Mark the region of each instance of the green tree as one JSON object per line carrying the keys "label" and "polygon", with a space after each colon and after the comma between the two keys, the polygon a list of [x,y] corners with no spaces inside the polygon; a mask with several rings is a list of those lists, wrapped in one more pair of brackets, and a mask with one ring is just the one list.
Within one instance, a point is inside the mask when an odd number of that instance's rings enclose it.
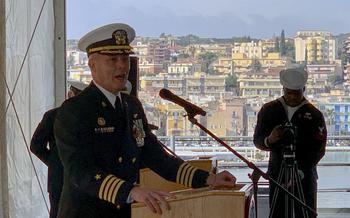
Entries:
{"label": "green tree", "polygon": [[348,62],[349,58],[345,52],[343,52],[340,54],[340,58],[342,66],[345,66]]}
{"label": "green tree", "polygon": [[239,43],[248,42],[255,41],[257,40],[253,39],[249,36],[245,36],[241,37],[234,37],[231,39],[235,42]]}
{"label": "green tree", "polygon": [[275,39],[275,52],[280,52],[280,48],[279,39],[277,36]]}
{"label": "green tree", "polygon": [[233,75],[230,75],[225,78],[225,89],[228,91],[232,90],[232,89],[237,87],[237,77],[234,73]]}
{"label": "green tree", "polygon": [[202,70],[207,73],[209,74],[210,73],[209,70],[209,66],[217,59],[217,55],[211,52],[206,52],[204,53],[199,55],[199,59],[201,60],[203,68]]}
{"label": "green tree", "polygon": [[187,46],[193,44],[197,44],[201,42],[199,41],[201,41],[199,37],[192,34],[188,34],[190,35],[184,36],[179,37],[179,39],[177,43],[182,46]]}
{"label": "green tree", "polygon": [[180,54],[179,54],[176,60],[177,61],[179,59],[185,59],[190,57],[190,55],[186,53],[182,53]]}
{"label": "green tree", "polygon": [[280,52],[281,56],[285,56],[286,52],[286,48],[285,35],[284,31],[283,29],[281,33],[280,46]]}
{"label": "green tree", "polygon": [[333,86],[335,85],[343,82],[343,77],[340,75],[330,75],[329,77],[328,75],[327,82]]}
{"label": "green tree", "polygon": [[328,132],[331,134],[334,134],[334,129],[335,117],[335,113],[334,109],[326,109],[324,112],[325,116],[325,120],[327,125]]}
{"label": "green tree", "polygon": [[293,60],[295,60],[295,49],[294,40],[287,40],[285,45],[286,49],[285,48],[286,54],[285,52],[285,57],[288,57],[292,59]]}

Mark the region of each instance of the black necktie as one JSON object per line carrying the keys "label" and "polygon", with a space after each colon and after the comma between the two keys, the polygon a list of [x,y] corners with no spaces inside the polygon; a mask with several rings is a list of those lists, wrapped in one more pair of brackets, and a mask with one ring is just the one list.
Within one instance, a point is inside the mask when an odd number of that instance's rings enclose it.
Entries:
{"label": "black necktie", "polygon": [[119,96],[116,96],[115,107],[116,113],[117,115],[118,123],[120,123],[120,127],[123,131],[124,127],[125,129],[126,119],[123,106],[122,107],[122,102]]}
{"label": "black necktie", "polygon": [[121,117],[123,117],[123,110],[120,97],[118,96],[116,96],[115,104],[115,108],[118,116]]}

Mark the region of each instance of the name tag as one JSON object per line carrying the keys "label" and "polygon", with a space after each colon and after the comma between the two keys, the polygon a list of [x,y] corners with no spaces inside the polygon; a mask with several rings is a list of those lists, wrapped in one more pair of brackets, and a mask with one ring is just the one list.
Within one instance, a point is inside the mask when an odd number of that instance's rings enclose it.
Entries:
{"label": "name tag", "polygon": [[115,131],[115,127],[98,127],[100,128],[96,128],[94,129],[95,133],[111,133]]}

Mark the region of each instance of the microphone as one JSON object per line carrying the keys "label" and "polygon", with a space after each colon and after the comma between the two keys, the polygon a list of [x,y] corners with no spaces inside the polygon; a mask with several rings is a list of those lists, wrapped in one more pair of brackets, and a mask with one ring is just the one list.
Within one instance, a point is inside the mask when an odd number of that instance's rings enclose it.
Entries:
{"label": "microphone", "polygon": [[174,94],[170,91],[164,88],[160,90],[159,95],[160,97],[164,99],[172,102],[183,107],[186,111],[189,114],[195,116],[199,114],[200,115],[205,116],[206,114],[206,112],[202,109],[199,107],[185,100]]}

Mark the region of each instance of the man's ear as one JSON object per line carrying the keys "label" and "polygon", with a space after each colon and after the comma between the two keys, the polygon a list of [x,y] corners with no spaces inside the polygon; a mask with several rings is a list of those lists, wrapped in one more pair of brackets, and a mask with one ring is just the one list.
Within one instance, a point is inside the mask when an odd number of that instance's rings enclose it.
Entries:
{"label": "man's ear", "polygon": [[93,64],[91,59],[89,59],[88,64],[89,68],[90,66],[91,71],[92,69],[94,65],[95,64]]}
{"label": "man's ear", "polygon": [[93,58],[89,58],[88,63],[88,64],[89,67],[92,71],[94,66]]}

